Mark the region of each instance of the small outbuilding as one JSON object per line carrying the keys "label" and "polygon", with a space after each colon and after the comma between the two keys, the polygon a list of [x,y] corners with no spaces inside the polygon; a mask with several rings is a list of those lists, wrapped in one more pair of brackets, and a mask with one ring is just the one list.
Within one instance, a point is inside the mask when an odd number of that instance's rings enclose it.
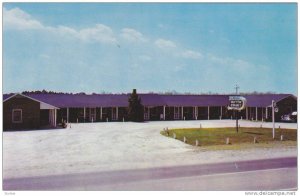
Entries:
{"label": "small outbuilding", "polygon": [[20,130],[33,129],[37,129],[45,127],[56,127],[57,110],[59,108],[28,96],[18,93],[4,99],[3,104],[3,120],[4,130]]}

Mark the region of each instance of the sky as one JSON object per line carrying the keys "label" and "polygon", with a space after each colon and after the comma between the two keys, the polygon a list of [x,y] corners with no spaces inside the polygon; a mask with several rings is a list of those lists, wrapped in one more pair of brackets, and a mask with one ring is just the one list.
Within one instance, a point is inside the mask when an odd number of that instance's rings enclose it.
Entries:
{"label": "sky", "polygon": [[216,3],[212,4],[204,3],[3,3],[3,92],[7,93],[46,89],[61,92],[74,92],[99,93],[103,92],[118,93],[129,93],[135,88],[139,92],[167,92],[174,91],[184,93],[232,93],[236,84],[240,87],[240,92],[269,92],[297,94],[297,3],[291,3],[245,4],[229,3]]}

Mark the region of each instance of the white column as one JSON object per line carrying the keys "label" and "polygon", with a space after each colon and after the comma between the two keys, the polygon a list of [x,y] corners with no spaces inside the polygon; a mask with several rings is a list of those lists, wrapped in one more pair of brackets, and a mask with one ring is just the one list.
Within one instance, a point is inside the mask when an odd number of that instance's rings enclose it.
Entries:
{"label": "white column", "polygon": [[56,127],[57,117],[57,109],[54,109],[54,127]]}
{"label": "white column", "polygon": [[197,119],[197,107],[192,108],[194,109],[194,117],[196,121]]}
{"label": "white column", "polygon": [[209,105],[208,108],[208,121],[209,119],[209,115],[210,111],[209,110]]}
{"label": "white column", "polygon": [[173,118],[175,121],[175,106],[173,107],[174,109]]}
{"label": "white column", "polygon": [[165,120],[165,107],[167,106],[163,106],[163,120]]}
{"label": "white column", "polygon": [[85,123],[86,113],[86,108],[84,106],[84,121]]}
{"label": "white column", "polygon": [[258,119],[258,108],[256,106],[256,122]]}
{"label": "white column", "polygon": [[248,107],[246,107],[246,120],[248,120]]}
{"label": "white column", "polygon": [[67,123],[69,123],[69,108],[67,108]]}
{"label": "white column", "polygon": [[261,119],[263,123],[264,114],[264,111],[262,107],[262,114],[261,117],[262,115]]}
{"label": "white column", "polygon": [[55,113],[53,109],[52,108],[51,114],[52,122],[52,126],[55,126],[54,122],[55,123],[54,121],[55,117]]}
{"label": "white column", "polygon": [[116,107],[116,120],[118,120],[118,107]]}
{"label": "white column", "polygon": [[193,106],[192,109],[192,115],[193,117],[191,118],[195,118],[195,111]]}
{"label": "white column", "polygon": [[98,107],[94,108],[95,114],[94,113],[95,119],[92,120],[97,121],[97,108]]}
{"label": "white column", "polygon": [[52,113],[51,112],[52,110],[50,108],[49,113],[49,124],[52,125]]}
{"label": "white column", "polygon": [[102,107],[100,107],[100,119],[102,122]]}
{"label": "white column", "polygon": [[52,127],[56,126],[54,125],[55,121],[54,123],[55,113],[53,108],[51,112],[51,116],[52,120],[51,118],[52,123]]}
{"label": "white column", "polygon": [[220,112],[220,116],[222,120],[222,107],[221,105]]}
{"label": "white column", "polygon": [[265,116],[266,114],[266,120],[268,117],[268,107],[266,107],[266,111]]}
{"label": "white column", "polygon": [[183,109],[183,105],[181,108],[181,118],[183,121],[184,117],[183,114],[184,116]]}

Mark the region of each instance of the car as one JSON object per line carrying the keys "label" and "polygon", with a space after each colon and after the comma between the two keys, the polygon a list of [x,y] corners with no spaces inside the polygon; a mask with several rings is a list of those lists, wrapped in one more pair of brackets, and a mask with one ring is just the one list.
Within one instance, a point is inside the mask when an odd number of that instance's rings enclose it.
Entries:
{"label": "car", "polygon": [[297,122],[297,113],[295,110],[294,112],[287,114],[281,116],[281,121],[284,122],[295,122],[293,123]]}
{"label": "car", "polygon": [[291,119],[295,122],[297,122],[297,112],[295,111],[296,112],[292,112],[290,116]]}

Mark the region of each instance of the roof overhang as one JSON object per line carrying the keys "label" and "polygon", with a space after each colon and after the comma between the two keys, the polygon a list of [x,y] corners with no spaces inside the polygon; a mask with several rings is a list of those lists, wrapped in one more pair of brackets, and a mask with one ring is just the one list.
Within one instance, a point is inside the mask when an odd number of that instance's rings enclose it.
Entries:
{"label": "roof overhang", "polygon": [[[291,94],[292,95],[287,95],[287,96],[277,100],[273,100],[276,102],[282,101],[283,100],[289,97],[291,97],[295,99],[296,101],[297,99],[297,97]],[[266,107],[272,107],[272,104],[271,104]]]}
{"label": "roof overhang", "polygon": [[41,101],[25,95],[20,93],[17,93],[7,98],[3,101],[3,103],[9,100],[14,97],[19,96],[17,95],[22,96],[24,97],[40,103],[40,109],[61,109],[57,107],[47,103]]}

